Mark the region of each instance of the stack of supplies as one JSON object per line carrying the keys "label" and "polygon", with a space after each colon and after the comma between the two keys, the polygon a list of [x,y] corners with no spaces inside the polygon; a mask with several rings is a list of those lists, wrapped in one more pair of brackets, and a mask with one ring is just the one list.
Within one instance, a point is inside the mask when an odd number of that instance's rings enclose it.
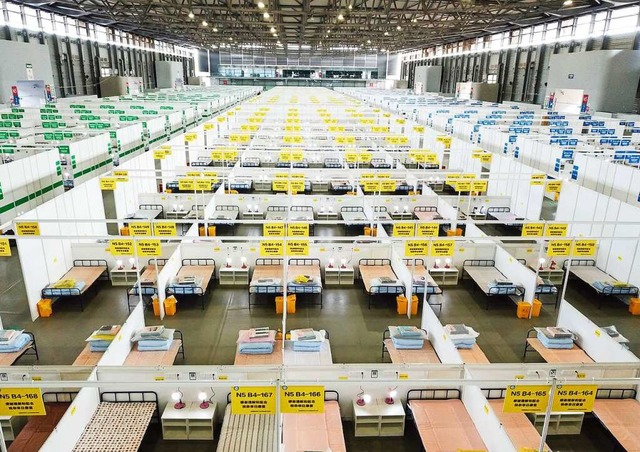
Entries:
{"label": "stack of supplies", "polygon": [[470,349],[476,344],[476,338],[480,335],[474,329],[463,324],[449,324],[444,327],[447,333],[451,339],[453,344],[459,349]]}
{"label": "stack of supplies", "polygon": [[389,326],[389,330],[392,341],[396,349],[422,349],[427,336],[424,331],[414,326]]}
{"label": "stack of supplies", "polygon": [[131,339],[132,342],[137,342],[137,347],[138,351],[164,351],[169,350],[172,344],[175,329],[168,329],[163,326],[148,326],[134,332],[134,333]]}
{"label": "stack of supplies", "polygon": [[89,342],[90,350],[92,352],[102,352],[106,351],[109,346],[121,329],[121,325],[103,325],[97,330],[92,333],[91,336],[86,339],[86,342]]}
{"label": "stack of supplies", "polygon": [[238,351],[242,354],[269,354],[273,353],[275,342],[276,330],[271,330],[267,327],[262,327],[249,330],[241,330],[239,334],[238,342]]}
{"label": "stack of supplies", "polygon": [[326,337],[326,333],[324,330],[316,331],[310,328],[305,329],[291,330],[291,338],[293,349],[294,351],[309,352],[319,352]]}
{"label": "stack of supplies", "polygon": [[31,341],[31,337],[27,334],[23,333],[23,330],[0,330],[0,353],[10,353],[17,352],[21,350]]}
{"label": "stack of supplies", "polygon": [[560,327],[547,327],[545,328],[534,328],[537,332],[537,337],[544,347],[551,349],[572,349],[574,341],[574,334],[568,329]]}

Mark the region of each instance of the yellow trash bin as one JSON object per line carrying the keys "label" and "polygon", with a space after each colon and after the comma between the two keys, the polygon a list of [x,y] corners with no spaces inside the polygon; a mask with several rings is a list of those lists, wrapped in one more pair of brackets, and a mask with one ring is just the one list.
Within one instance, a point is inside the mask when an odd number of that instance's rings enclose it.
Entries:
{"label": "yellow trash bin", "polygon": [[539,317],[541,312],[542,307],[542,303],[539,299],[534,299],[532,307],[532,311],[531,313],[532,317]]}
{"label": "yellow trash bin", "polygon": [[396,297],[397,307],[397,313],[400,315],[405,315],[407,314],[408,306],[408,302],[407,298],[403,295],[399,295]]}
{"label": "yellow trash bin", "polygon": [[38,311],[40,317],[50,317],[52,314],[52,300],[50,299],[42,299],[37,303],[37,307]]}
{"label": "yellow trash bin", "polygon": [[172,316],[176,314],[177,299],[173,296],[170,296],[165,299],[164,304],[165,315],[170,316]]}
{"label": "yellow trash bin", "polygon": [[419,299],[417,295],[412,295],[412,297],[411,302],[412,300],[411,307],[411,315],[416,315],[418,314],[419,304]]}
{"label": "yellow trash bin", "polygon": [[276,296],[275,299],[276,309],[276,313],[278,314],[282,314],[284,309],[284,297],[282,296]]}
{"label": "yellow trash bin", "polygon": [[530,304],[526,302],[518,302],[517,305],[517,317],[521,319],[528,319],[531,308],[531,304]]}

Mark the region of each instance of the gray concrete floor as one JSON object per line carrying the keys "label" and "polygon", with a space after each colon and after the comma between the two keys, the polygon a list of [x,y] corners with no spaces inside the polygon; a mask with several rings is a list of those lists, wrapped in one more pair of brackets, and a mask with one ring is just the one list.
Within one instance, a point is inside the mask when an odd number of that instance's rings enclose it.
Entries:
{"label": "gray concrete floor", "polygon": [[[54,316],[31,323],[18,258],[14,256],[0,261],[0,281],[4,282],[0,297],[0,314],[6,327],[21,327],[34,332],[38,340],[41,357],[39,364],[71,364],[84,346],[84,339],[97,327],[103,324],[124,322],[128,315],[124,288],[114,288],[104,283],[82,312],[77,304],[60,302],[54,305]],[[327,329],[331,334],[332,353],[335,363],[379,362],[381,334],[389,324],[419,324],[418,318],[410,321],[396,314],[393,300],[379,300],[369,311],[360,281],[352,288],[325,287],[324,308],[309,305],[304,298],[299,300],[297,312],[289,317],[289,328],[310,327]],[[208,296],[204,312],[196,299],[179,302],[177,316],[165,318],[165,325],[181,329],[185,333],[186,359],[176,364],[233,364],[237,331],[244,328],[266,325],[276,328],[282,324],[271,303],[247,310],[247,288],[226,288],[216,285]],[[508,299],[494,299],[486,311],[484,295],[475,289],[471,281],[465,280],[456,287],[445,287],[441,317],[442,323],[467,323],[481,333],[477,341],[491,362],[521,362],[525,334],[530,327],[555,324],[556,313],[551,305],[545,305],[540,318],[529,320],[516,319],[514,303]],[[605,300],[602,309],[598,309],[594,291],[577,281],[570,281],[566,298],[600,326],[615,324],[621,332],[631,340],[630,349],[640,355],[640,336],[639,319],[628,314],[626,305],[615,299]],[[550,437],[549,444],[554,450],[571,451],[611,450],[611,441],[597,421],[587,421],[580,436]],[[419,440],[409,420],[404,438],[363,439],[353,437],[351,424],[345,421],[345,436],[349,451],[380,451],[390,448],[400,451],[419,450]],[[212,449],[211,444],[187,442],[164,442],[151,431],[142,450],[203,451]],[[146,324],[158,323],[151,310],[146,310]],[[526,361],[535,362],[540,358],[531,353]]]}

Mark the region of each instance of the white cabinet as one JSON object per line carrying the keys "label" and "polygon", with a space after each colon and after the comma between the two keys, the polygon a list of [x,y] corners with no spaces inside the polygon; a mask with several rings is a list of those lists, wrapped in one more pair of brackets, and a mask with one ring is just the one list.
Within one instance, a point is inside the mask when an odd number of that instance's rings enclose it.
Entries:
{"label": "white cabinet", "polygon": [[129,269],[125,268],[121,269],[115,267],[110,270],[110,277],[112,286],[132,286],[136,283],[138,278],[138,274],[137,270],[133,269]]}
{"label": "white cabinet", "polygon": [[459,271],[455,266],[450,268],[431,268],[428,270],[430,274],[436,283],[436,284],[445,286],[448,285],[457,285],[459,277]]}
{"label": "white cabinet", "polygon": [[325,266],[325,285],[354,285],[354,271],[353,267],[347,267],[343,268],[337,267],[330,268]]}
{"label": "white cabinet", "polygon": [[396,399],[393,404],[388,404],[382,399],[377,399],[364,406],[359,406],[354,399],[353,403],[355,426],[355,436],[404,436],[405,413],[400,401]]}
{"label": "white cabinet", "polygon": [[198,402],[188,402],[184,409],[176,409],[173,402],[169,402],[166,406],[161,418],[162,425],[163,439],[168,440],[214,440],[216,403],[210,404],[208,408],[203,409]]}
{"label": "white cabinet", "polygon": [[2,432],[5,440],[10,441],[14,440],[19,433],[27,422],[27,418],[22,416],[0,416],[0,428],[2,428]]}
{"label": "white cabinet", "polygon": [[[556,268],[555,269],[547,268],[543,268],[542,270],[538,269],[538,276],[543,279],[548,280],[553,284],[557,286],[562,286],[564,279],[564,270]],[[537,270],[533,269],[534,273]]]}
{"label": "white cabinet", "polygon": [[244,211],[242,214],[243,219],[256,220],[260,220],[264,219],[264,212],[260,210],[261,211],[257,211],[253,210],[255,211]]}
{"label": "white cabinet", "polygon": [[219,285],[249,285],[249,267],[244,268],[228,267],[222,267],[219,271]]}
{"label": "white cabinet", "polygon": [[[584,417],[584,413],[562,412],[550,413],[550,419],[548,435],[580,435]],[[533,413],[528,415],[537,429],[541,434],[545,418],[545,413]]]}

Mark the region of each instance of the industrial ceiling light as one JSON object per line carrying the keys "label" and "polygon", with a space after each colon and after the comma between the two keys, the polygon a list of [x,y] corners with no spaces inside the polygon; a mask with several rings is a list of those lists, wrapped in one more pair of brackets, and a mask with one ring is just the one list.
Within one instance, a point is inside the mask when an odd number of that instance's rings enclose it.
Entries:
{"label": "industrial ceiling light", "polygon": [[217,27],[213,27],[213,32],[218,32],[218,28]]}
{"label": "industrial ceiling light", "polygon": [[371,44],[371,41],[369,40],[367,40],[367,44]]}
{"label": "industrial ceiling light", "polygon": [[202,21],[202,26],[205,27],[209,26],[208,25],[208,22],[205,20]]}
{"label": "industrial ceiling light", "polygon": [[193,12],[191,10],[188,14],[189,19],[193,19],[195,16]]}
{"label": "industrial ceiling light", "polygon": [[396,28],[397,31],[401,31],[402,29],[402,28],[399,24]]}
{"label": "industrial ceiling light", "polygon": [[411,22],[413,23],[417,23],[417,18],[413,18]]}
{"label": "industrial ceiling light", "polygon": [[257,5],[259,9],[264,9],[265,7],[265,5],[261,0]]}
{"label": "industrial ceiling light", "polygon": [[337,17],[337,18],[339,21],[343,21],[344,19],[344,18],[343,14],[339,14]]}
{"label": "industrial ceiling light", "polygon": [[571,6],[573,3],[573,1],[571,0],[566,0],[563,2],[563,6]]}
{"label": "industrial ceiling light", "polygon": [[275,27],[271,27],[270,30],[271,33],[275,33],[276,31]]}
{"label": "industrial ceiling light", "polygon": [[384,36],[388,36],[389,34],[386,30],[384,33]]}
{"label": "industrial ceiling light", "polygon": [[265,19],[269,19],[270,17],[269,13],[268,12],[264,12],[263,14],[263,18]]}
{"label": "industrial ceiling light", "polygon": [[352,4],[349,4],[348,7],[349,10],[352,10],[353,6],[352,8]]}

